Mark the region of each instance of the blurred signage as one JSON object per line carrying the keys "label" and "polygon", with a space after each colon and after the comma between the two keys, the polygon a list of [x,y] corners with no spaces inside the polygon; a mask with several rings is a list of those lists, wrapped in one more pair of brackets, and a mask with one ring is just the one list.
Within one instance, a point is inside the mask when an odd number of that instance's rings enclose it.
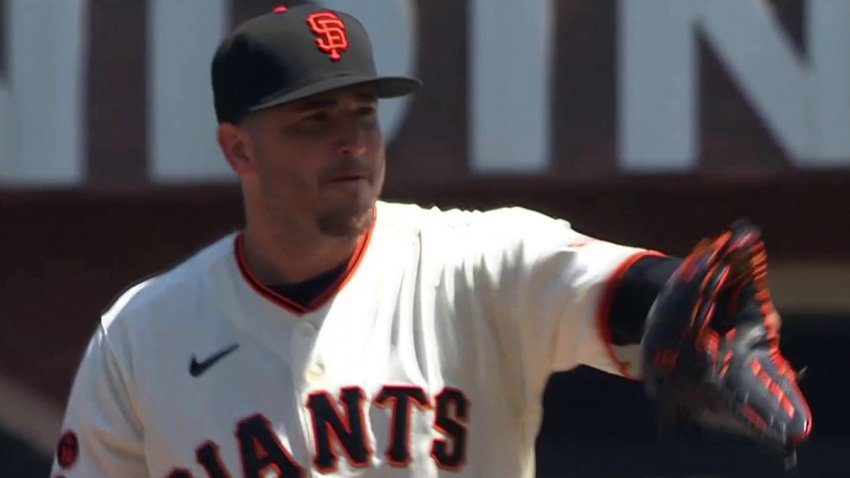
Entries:
{"label": "blurred signage", "polygon": [[[414,99],[385,101],[381,112],[394,168],[390,180],[442,183],[472,176],[505,175],[545,175],[565,180],[662,173],[738,176],[757,179],[793,169],[850,169],[850,12],[850,2],[811,0],[796,2],[753,0],[590,0],[528,2],[518,9],[513,0],[469,0],[465,9],[452,0],[429,0],[428,7],[412,0],[327,1],[322,3],[359,15],[370,30],[381,70],[423,77],[427,88]],[[4,41],[0,87],[0,186],[78,186],[227,182],[233,178],[217,148],[208,65],[218,41],[233,24],[250,15],[271,9],[275,2],[216,0],[147,1],[7,0],[1,4]]]}

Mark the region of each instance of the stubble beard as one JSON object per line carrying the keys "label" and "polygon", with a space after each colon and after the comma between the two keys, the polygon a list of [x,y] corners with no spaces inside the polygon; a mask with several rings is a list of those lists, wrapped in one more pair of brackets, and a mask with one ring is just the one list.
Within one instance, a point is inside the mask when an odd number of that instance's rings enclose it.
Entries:
{"label": "stubble beard", "polygon": [[374,211],[375,201],[373,200],[370,206],[364,211],[353,212],[349,210],[339,210],[327,211],[319,216],[317,224],[319,232],[325,236],[335,238],[353,238],[358,237],[364,233],[371,227],[374,220]]}
{"label": "stubble beard", "polygon": [[377,186],[373,196],[366,207],[344,208],[326,211],[319,215],[317,224],[319,232],[327,237],[338,238],[356,238],[368,231],[374,223],[376,202],[382,191],[385,173],[385,167],[382,160],[381,165],[373,180]]}

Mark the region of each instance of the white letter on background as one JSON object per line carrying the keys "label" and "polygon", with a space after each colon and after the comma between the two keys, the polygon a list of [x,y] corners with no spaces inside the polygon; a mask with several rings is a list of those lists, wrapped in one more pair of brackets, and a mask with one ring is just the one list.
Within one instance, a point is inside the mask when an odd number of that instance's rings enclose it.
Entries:
{"label": "white letter on background", "polygon": [[810,0],[806,25],[808,36],[808,61],[798,55],[771,10],[760,0],[643,0],[639,2],[621,1],[620,6],[620,84],[619,153],[621,164],[633,171],[687,171],[696,163],[697,145],[696,76],[694,37],[698,26],[779,145],[796,165],[831,166],[850,163],[850,61],[846,54],[850,46],[850,3],[830,0]]}
{"label": "white letter on background", "polygon": [[5,8],[5,22],[7,57],[5,80],[0,82],[0,181],[7,184],[22,185],[77,185],[84,181],[85,170],[83,160],[84,155],[86,79],[84,73],[86,53],[88,2],[84,0],[35,1],[31,0],[8,0],[0,4],[0,8]]}
{"label": "white letter on background", "polygon": [[695,8],[689,0],[648,0],[632,1],[626,0],[619,3],[620,25],[618,48],[619,53],[618,84],[619,95],[618,146],[621,164],[628,170],[650,171],[655,170],[687,170],[696,162],[695,56],[695,40],[692,33]]}
{"label": "white letter on background", "polygon": [[471,34],[469,38],[469,100],[470,166],[475,173],[537,173],[546,171],[550,163],[551,114],[550,107],[553,92],[551,86],[554,21],[553,3],[548,0],[531,0],[519,3],[514,0],[470,0],[468,7]]}
{"label": "white letter on background", "polygon": [[229,0],[149,0],[148,5],[148,151],[149,173],[153,182],[189,182],[230,180],[234,177],[218,147],[215,134],[217,126],[214,110],[210,71],[213,54],[224,35],[228,19]]}

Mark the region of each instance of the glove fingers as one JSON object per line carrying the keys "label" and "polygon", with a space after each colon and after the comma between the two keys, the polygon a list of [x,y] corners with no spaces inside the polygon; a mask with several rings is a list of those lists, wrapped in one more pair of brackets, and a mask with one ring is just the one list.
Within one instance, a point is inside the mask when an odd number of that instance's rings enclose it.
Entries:
{"label": "glove fingers", "polygon": [[[714,241],[696,246],[694,253],[687,257],[683,264],[669,280],[667,285],[656,300],[649,314],[653,319],[648,322],[642,343],[645,384],[648,395],[663,400],[664,396],[683,384],[670,385],[683,380],[692,383],[704,378],[704,360],[716,361],[716,357],[702,356],[707,352],[697,345],[700,335],[706,332],[713,316],[717,297],[729,276],[730,270],[719,251],[732,236],[729,232]],[[680,354],[688,355],[684,360],[680,360]]]}
{"label": "glove fingers", "polygon": [[[650,363],[659,370],[671,373],[678,360],[678,355],[684,345],[698,343],[699,337],[706,333],[715,311],[716,299],[728,277],[730,270],[727,264],[717,261],[709,266],[701,268],[706,272],[677,274],[670,281],[676,281],[676,287],[668,287],[669,292],[674,290],[675,294],[662,292],[649,314],[655,318],[648,326],[642,346],[643,352],[651,355],[644,358],[644,363]],[[699,260],[710,260],[708,256]],[[694,352],[704,352],[697,348]]]}
{"label": "glove fingers", "polygon": [[798,387],[795,374],[779,351],[779,335],[780,319],[772,303],[767,285],[767,265],[765,248],[758,229],[746,223],[738,223],[715,240],[701,243],[669,280],[651,308],[642,345],[642,359],[647,393],[656,399],[661,425],[673,426],[676,431],[689,424],[712,430],[725,430],[745,435],[785,450],[805,440],[811,431],[811,413]]}
{"label": "glove fingers", "polygon": [[714,315],[717,298],[729,277],[730,273],[730,269],[729,265],[721,262],[717,262],[710,268],[700,286],[701,289],[693,310],[690,330],[693,330],[698,337],[705,333]]}
{"label": "glove fingers", "polygon": [[729,350],[741,357],[740,372],[727,374],[723,385],[726,390],[746,391],[749,397],[737,397],[737,404],[746,419],[781,446],[792,446],[805,440],[811,432],[811,413],[805,398],[798,387],[796,376],[779,349],[779,335],[780,319],[771,300],[767,285],[767,265],[765,247],[757,227],[744,222],[732,227],[732,235],[725,246],[730,272],[728,282],[737,292],[746,291],[746,296],[752,297],[750,304],[740,306],[734,313],[733,319],[740,325],[725,335],[729,342]]}
{"label": "glove fingers", "polygon": [[[766,351],[755,355],[744,356],[733,372],[726,375],[722,382],[727,395],[735,405],[734,409],[740,410],[743,417],[757,430],[774,442],[776,446],[782,447],[800,442],[809,435],[811,428],[811,413],[804,397],[800,391],[790,368],[782,358]],[[746,390],[747,396],[740,396],[741,391]]]}

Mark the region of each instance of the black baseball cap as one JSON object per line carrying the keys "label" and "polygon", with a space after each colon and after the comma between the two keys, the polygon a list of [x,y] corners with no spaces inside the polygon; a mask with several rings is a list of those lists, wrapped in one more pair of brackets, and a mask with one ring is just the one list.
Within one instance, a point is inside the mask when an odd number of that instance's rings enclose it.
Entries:
{"label": "black baseball cap", "polygon": [[418,79],[399,76],[378,76],[374,62],[371,43],[363,25],[351,15],[309,3],[290,7],[279,6],[271,12],[248,20],[240,25],[219,45],[212,63],[212,82],[216,114],[219,123],[237,121],[247,114],[338,88],[366,83],[375,84],[378,98],[400,97],[416,91],[422,84]]}

